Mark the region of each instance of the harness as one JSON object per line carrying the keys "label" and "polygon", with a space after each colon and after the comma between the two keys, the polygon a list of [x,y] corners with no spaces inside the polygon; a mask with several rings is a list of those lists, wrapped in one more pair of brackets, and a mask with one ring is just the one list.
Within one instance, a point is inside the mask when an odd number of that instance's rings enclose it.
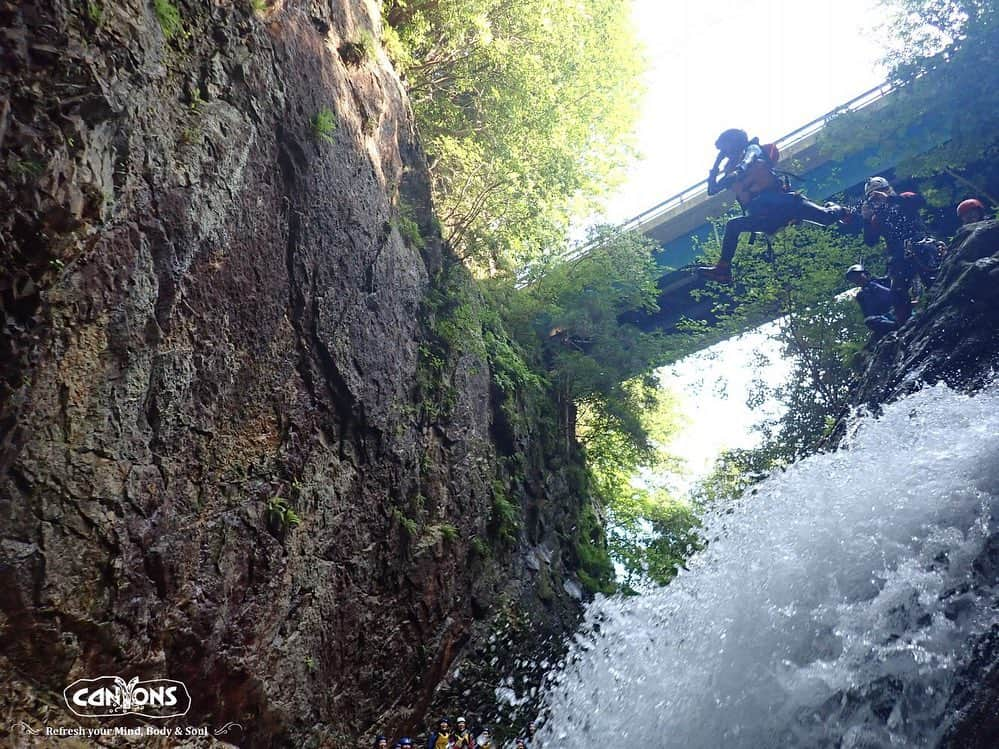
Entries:
{"label": "harness", "polygon": [[[746,148],[754,146],[760,149],[760,157],[753,160],[743,173],[737,177],[730,186],[744,211],[747,205],[756,197],[771,190],[777,190],[786,191],[787,184],[778,177],[772,160],[766,149],[759,146],[755,138]],[[725,175],[731,175],[736,169],[739,162],[731,159],[725,165]],[[776,154],[775,148],[772,152]]]}

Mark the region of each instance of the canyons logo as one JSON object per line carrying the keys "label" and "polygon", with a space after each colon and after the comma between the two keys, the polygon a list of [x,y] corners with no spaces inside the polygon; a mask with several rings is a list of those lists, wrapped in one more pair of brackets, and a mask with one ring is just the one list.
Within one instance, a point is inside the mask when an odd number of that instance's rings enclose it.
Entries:
{"label": "canyons logo", "polygon": [[191,708],[191,697],[184,683],[168,679],[141,681],[136,676],[127,682],[119,676],[103,676],[93,679],[79,679],[64,689],[64,699],[69,709],[80,717],[116,717],[133,714],[148,718],[167,718],[185,715]]}

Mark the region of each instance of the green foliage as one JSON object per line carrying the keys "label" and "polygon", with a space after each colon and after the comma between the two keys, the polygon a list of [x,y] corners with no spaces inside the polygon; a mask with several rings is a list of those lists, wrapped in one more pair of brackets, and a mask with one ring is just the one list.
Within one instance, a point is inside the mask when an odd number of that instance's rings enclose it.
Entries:
{"label": "green foliage", "polygon": [[36,159],[15,159],[8,161],[8,168],[12,176],[16,178],[26,178],[24,177],[36,178],[45,172],[45,165],[40,161]]}
{"label": "green foliage", "polygon": [[[860,352],[869,336],[858,306],[851,298],[837,303],[835,297],[850,286],[842,277],[845,269],[869,253],[881,253],[864,246],[859,239],[815,227],[797,227],[784,230],[774,240],[774,257],[768,262],[765,248],[744,243],[736,257],[740,297],[723,310],[719,330],[735,332],[758,320],[780,316],[776,337],[782,345],[782,358],[792,364],[788,382],[775,387],[760,381],[756,382],[747,405],[754,409],[773,398],[787,409],[781,417],[762,424],[763,444],[758,449],[734,451],[721,455],[714,471],[694,493],[701,503],[737,496],[772,470],[819,450],[831,423],[849,408],[852,381]],[[868,257],[863,264],[875,272],[884,267],[881,257]],[[753,368],[763,372],[769,364],[761,355]],[[717,251],[717,244],[711,241],[706,248],[708,255]],[[718,291],[706,291],[705,295],[722,299]]]}
{"label": "green foliage", "polygon": [[446,524],[436,524],[426,527],[417,545],[417,553],[423,553],[443,542],[448,543],[452,542],[458,538],[458,530],[454,525]]}
{"label": "green foliage", "polygon": [[405,73],[422,137],[433,160],[433,187],[447,239],[460,254],[486,270],[520,263],[559,243],[571,217],[589,214],[594,199],[613,185],[630,151],[629,132],[637,116],[641,62],[630,21],[628,0],[468,0],[446,3],[417,3],[395,0],[382,4],[386,28],[382,39],[390,56]]}
{"label": "green foliage", "polygon": [[[661,450],[675,429],[673,401],[662,393],[652,371],[674,354],[676,343],[657,333],[646,333],[627,321],[634,310],[655,310],[660,270],[653,262],[649,243],[638,235],[620,234],[607,228],[595,231],[592,238],[598,248],[577,260],[551,257],[540,260],[530,269],[527,285],[518,290],[493,278],[488,296],[501,312],[504,329],[514,331],[517,341],[485,339],[499,391],[513,394],[551,386],[563,407],[576,411],[576,437],[585,449],[587,473],[577,479],[575,490],[592,501],[589,518],[579,538],[582,576],[590,590],[610,590],[614,578],[611,557],[625,567],[630,581],[642,578],[665,582],[673,573],[680,541],[671,546],[671,539],[683,537],[689,516],[664,503],[664,496],[634,489],[632,482],[635,472],[668,464]],[[597,507],[610,517],[610,545],[602,531],[595,535],[589,531],[599,527]]]}
{"label": "green foliage", "polygon": [[414,207],[409,203],[401,199],[398,210],[398,214],[394,221],[394,225],[399,233],[407,243],[421,250],[425,245],[425,241],[418,223]]}
{"label": "green foliage", "polygon": [[338,49],[339,56],[346,65],[357,67],[373,57],[375,52],[375,42],[373,37],[369,31],[365,30],[361,32],[356,40],[343,42]]}
{"label": "green foliage", "polygon": [[391,515],[401,526],[405,531],[409,537],[413,538],[417,536],[419,529],[419,523],[415,520],[407,516],[403,511],[398,508],[391,509]]}
{"label": "green foliage", "polygon": [[695,511],[689,504],[672,499],[666,492],[634,489],[627,494],[618,496],[610,508],[610,521],[608,525],[608,541],[610,554],[625,570],[625,584],[630,586],[638,580],[648,580],[658,584],[666,584],[671,581],[693,553],[702,548],[702,541],[697,531],[699,524]]}
{"label": "green foliage", "polygon": [[323,108],[315,115],[311,121],[311,130],[314,138],[330,144],[334,143],[333,133],[336,131],[338,125],[334,114],[329,108]]}
{"label": "green foliage", "polygon": [[85,8],[87,18],[96,26],[100,26],[103,17],[104,9],[103,3],[99,0],[87,0]]}
{"label": "green foliage", "polygon": [[487,542],[481,537],[476,536],[472,538],[470,543],[473,553],[482,559],[487,559],[491,558],[492,554],[491,550]]}
{"label": "green foliage", "polygon": [[602,522],[591,504],[583,508],[579,521],[575,550],[580,566],[576,573],[586,589],[592,593],[612,594],[618,589],[614,581],[614,569],[606,543]]}
{"label": "green foliage", "polygon": [[287,501],[284,497],[278,496],[274,496],[268,500],[267,507],[267,519],[278,528],[284,530],[298,526],[301,522],[300,516],[289,506]]}
{"label": "green foliage", "polygon": [[256,12],[261,13],[268,9],[268,0],[251,0],[251,7],[255,13]]}
{"label": "green foliage", "polygon": [[494,480],[492,486],[492,493],[493,497],[492,510],[489,520],[489,528],[491,533],[503,543],[511,546],[515,544],[520,526],[520,509],[511,499],[503,482],[499,480]]}
{"label": "green foliage", "polygon": [[310,656],[306,656],[303,662],[307,669],[310,673],[315,671],[317,667],[316,662],[314,658]]}
{"label": "green foliage", "polygon": [[429,339],[420,346],[417,379],[423,413],[432,421],[450,413],[457,399],[457,394],[451,381],[454,366],[462,357],[471,356],[484,364],[487,360],[493,365],[492,376],[525,385],[540,382],[518,355],[503,327],[499,314],[483,297],[468,271],[460,262],[447,261],[427,295],[422,315]]}
{"label": "green foliage", "polygon": [[561,394],[574,401],[620,399],[622,382],[647,372],[667,360],[672,343],[660,333],[646,333],[622,320],[630,311],[655,309],[658,295],[657,281],[662,272],[652,259],[653,243],[636,234],[619,234],[607,227],[595,230],[590,239],[600,245],[584,257],[569,261],[556,257],[543,258],[533,266],[526,287],[508,299],[503,311],[506,327],[515,332],[524,349],[540,351],[542,366]]}
{"label": "green foliage", "polygon": [[753,406],[771,397],[783,403],[788,410],[777,420],[762,424],[765,448],[773,465],[786,465],[820,449],[829,433],[832,422],[846,414],[852,404],[852,392],[859,353],[869,335],[858,305],[852,300],[837,301],[827,300],[803,309],[794,310],[782,320],[777,338],[783,345],[784,358],[793,364],[788,382],[776,387],[758,386],[749,406]]}
{"label": "green foliage", "polygon": [[540,392],[546,385],[544,378],[531,369],[513,341],[493,330],[487,330],[484,335],[484,343],[487,357],[491,367],[493,382],[504,395],[511,397],[517,394],[531,391]]}
{"label": "green foliage", "polygon": [[[831,122],[822,140],[827,150],[835,156],[848,150],[875,148],[884,163],[896,164],[896,171],[920,177],[946,172],[966,185],[957,199],[977,194],[996,202],[996,194],[989,195],[973,174],[962,173],[964,166],[984,159],[992,163],[999,154],[999,4],[994,0],[885,0],[891,16],[880,36],[893,43],[887,61],[891,68],[891,77],[898,87],[885,106],[844,115]],[[919,156],[904,158],[917,145]]]}
{"label": "green foliage", "polygon": [[178,9],[168,0],[153,0],[153,5],[154,11],[162,31],[164,35],[168,40],[173,38],[183,30],[182,18]]}
{"label": "green foliage", "polygon": [[[411,65],[413,61],[408,49],[397,31],[392,26],[387,23],[382,23],[381,42],[383,48],[388,56],[399,69],[404,70]],[[383,3],[383,10],[387,5],[387,3]]]}
{"label": "green foliage", "polygon": [[669,582],[687,557],[699,547],[696,531],[697,522],[693,510],[687,505],[671,498],[665,490],[636,480],[637,475],[676,469],[675,463],[664,449],[678,429],[675,400],[652,376],[624,383],[622,389],[629,400],[622,402],[620,413],[609,413],[606,404],[579,413],[578,435],[584,446],[590,476],[588,487],[608,513],[607,544],[610,557],[624,569],[624,588],[629,589],[640,581],[664,584]]}

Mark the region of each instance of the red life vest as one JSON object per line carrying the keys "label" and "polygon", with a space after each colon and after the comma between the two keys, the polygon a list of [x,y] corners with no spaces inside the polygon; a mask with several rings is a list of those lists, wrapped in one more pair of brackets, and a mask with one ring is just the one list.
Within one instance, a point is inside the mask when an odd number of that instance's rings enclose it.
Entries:
{"label": "red life vest", "polygon": [[[762,157],[755,159],[737,179],[731,186],[739,203],[744,207],[757,196],[767,191],[783,189],[781,181],[774,171],[773,166],[779,158],[779,151],[775,144],[767,144],[760,146]],[[740,160],[729,160],[725,168],[726,175],[735,170]]]}

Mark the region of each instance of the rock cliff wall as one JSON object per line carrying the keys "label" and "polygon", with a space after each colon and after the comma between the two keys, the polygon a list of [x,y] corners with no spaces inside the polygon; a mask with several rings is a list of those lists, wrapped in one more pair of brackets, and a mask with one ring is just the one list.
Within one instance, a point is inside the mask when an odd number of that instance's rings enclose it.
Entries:
{"label": "rock cliff wall", "polygon": [[925,309],[900,330],[877,344],[862,376],[858,390],[858,401],[873,404],[883,403],[897,398],[922,386],[942,381],[953,387],[974,391],[993,379],[999,363],[999,221],[981,221],[961,229],[952,242],[938,279],[929,293]]}
{"label": "rock cliff wall", "polygon": [[[427,172],[403,89],[377,44],[380,5],[372,0],[244,2],[51,0],[35,4],[1,2],[3,72],[0,78],[2,312],[0,408],[0,650],[5,714],[12,722],[73,724],[61,703],[61,690],[75,679],[108,674],[184,680],[194,698],[188,724],[239,722],[246,734],[229,738],[242,746],[348,746],[379,729],[398,734],[421,726],[438,684],[466,654],[481,652],[495,627],[521,626],[524,641],[563,631],[575,618],[572,542],[580,501],[571,487],[578,467],[536,421],[498,419],[500,399],[483,356],[454,350],[426,365],[435,318],[426,298],[454,269],[432,218]],[[521,519],[513,540],[495,517],[499,495],[510,497]],[[426,407],[435,387],[449,393],[436,408]]]}

